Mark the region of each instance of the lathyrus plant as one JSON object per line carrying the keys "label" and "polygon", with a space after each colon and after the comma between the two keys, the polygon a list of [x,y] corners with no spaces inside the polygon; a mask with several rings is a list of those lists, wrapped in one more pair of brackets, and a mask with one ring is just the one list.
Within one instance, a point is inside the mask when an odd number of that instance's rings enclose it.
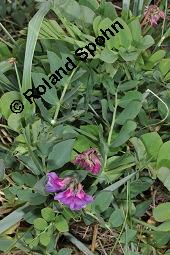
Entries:
{"label": "lathyrus plant", "polygon": [[[102,1],[63,1],[55,0],[40,2],[38,11],[28,24],[27,37],[11,43],[8,47],[2,44],[3,49],[0,75],[1,91],[2,96],[0,104],[2,117],[4,121],[0,126],[8,130],[14,142],[8,146],[1,146],[1,171],[3,206],[12,208],[12,212],[0,222],[0,228],[2,251],[7,252],[16,247],[28,253],[33,250],[36,254],[71,254],[71,249],[65,249],[58,252],[57,244],[62,234],[86,254],[93,254],[90,250],[69,233],[71,222],[83,220],[86,224],[97,223],[107,230],[116,232],[117,239],[109,253],[113,254],[119,242],[124,249],[124,254],[149,254],[156,249],[157,236],[152,237],[153,233],[164,235],[165,230],[137,220],[145,214],[152,201],[139,201],[138,196],[151,188],[157,176],[169,190],[169,186],[163,176],[169,177],[169,135],[166,128],[169,127],[169,95],[168,84],[170,71],[168,53],[165,49],[160,47],[169,35],[165,32],[167,11],[166,2],[159,9],[151,8],[144,12],[143,5],[134,3],[132,12],[129,5],[130,1],[122,1],[122,10],[110,2]],[[47,80],[50,74],[63,65],[67,56],[74,58],[77,64],[77,68],[44,94],[41,99],[37,99],[31,104],[23,97],[23,93],[28,89],[39,86],[43,78]],[[118,16],[124,26],[124,30],[106,42],[105,46],[97,48],[95,58],[89,55],[86,63],[76,59],[74,53],[76,49],[94,41],[96,37],[101,35],[101,29],[106,30]],[[143,239],[138,240],[138,224],[151,230],[151,237],[155,240],[146,245],[145,230]],[[9,106],[14,99],[22,100],[25,110],[20,114],[12,113]],[[162,34],[155,37],[153,25],[162,28]],[[7,59],[15,56],[16,60],[12,62]],[[15,237],[11,238],[11,228]],[[164,245],[159,242],[160,248]],[[155,216],[156,221],[160,217]]]}

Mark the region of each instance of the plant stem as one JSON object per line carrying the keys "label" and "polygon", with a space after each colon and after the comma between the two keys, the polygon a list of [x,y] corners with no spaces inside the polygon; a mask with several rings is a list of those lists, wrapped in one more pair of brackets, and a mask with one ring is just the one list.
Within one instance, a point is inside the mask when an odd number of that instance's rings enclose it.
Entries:
{"label": "plant stem", "polygon": [[115,123],[117,108],[118,104],[117,99],[117,91],[115,94],[115,105],[113,114],[112,119],[112,121],[109,133],[107,142],[108,150],[106,152],[104,160],[103,170],[105,169],[107,162],[108,152],[111,142],[111,141],[113,130]]}
{"label": "plant stem", "polygon": [[14,44],[16,44],[15,40],[13,38],[10,34],[2,24],[0,21],[0,26],[2,29],[11,40]]}
{"label": "plant stem", "polygon": [[61,95],[60,99],[57,103],[55,114],[53,120],[55,122],[56,122],[60,109],[63,99],[67,90],[71,80],[77,68],[77,66],[72,72],[70,76],[66,82],[64,86],[64,88]]}

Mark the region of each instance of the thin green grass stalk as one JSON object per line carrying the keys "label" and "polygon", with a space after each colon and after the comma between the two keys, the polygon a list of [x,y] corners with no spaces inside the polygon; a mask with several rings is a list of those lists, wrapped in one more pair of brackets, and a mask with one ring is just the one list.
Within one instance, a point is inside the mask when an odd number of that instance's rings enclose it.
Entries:
{"label": "thin green grass stalk", "polygon": [[63,101],[63,99],[70,83],[73,76],[78,67],[78,65],[72,72],[68,79],[64,85],[64,88],[61,95],[60,99],[57,104],[56,109],[53,120],[52,119],[51,124],[56,124],[56,120],[57,120],[61,105]]}
{"label": "thin green grass stalk", "polygon": [[165,12],[164,10],[165,14],[165,17],[163,21],[162,29],[162,33],[161,38],[154,50],[161,46],[162,43],[166,37],[164,36],[165,24],[166,20],[167,8],[167,0],[166,0],[165,5]]}
{"label": "thin green grass stalk", "polygon": [[5,33],[14,44],[16,44],[16,42],[10,34],[2,24],[0,21],[0,26]]}
{"label": "thin green grass stalk", "polygon": [[165,121],[169,115],[169,111],[170,112],[168,107],[166,103],[157,95],[151,90],[149,89],[147,89],[143,96],[143,101],[147,98],[150,93],[154,95],[165,107],[167,111],[166,116],[160,121],[154,124],[149,125],[149,126],[153,126],[158,125]]}
{"label": "thin green grass stalk", "polygon": [[11,43],[7,42],[2,38],[0,36],[0,41],[1,41],[9,47],[13,49],[13,45]]}
{"label": "thin green grass stalk", "polygon": [[[129,198],[129,187],[127,182],[127,186],[126,199],[127,203],[126,201],[126,212],[125,217],[122,228],[121,229],[119,236],[118,236],[116,241],[110,253],[108,254],[110,255],[114,255],[114,253],[113,253],[121,237],[121,235],[122,235],[127,223],[127,220],[129,212],[129,200],[128,202]],[[126,248],[125,246],[125,250],[126,252]]]}
{"label": "thin green grass stalk", "polygon": [[104,162],[103,166],[103,170],[105,170],[105,169],[107,162],[108,153],[109,147],[111,143],[111,141],[113,130],[115,123],[117,108],[118,104],[117,95],[117,91],[115,94],[115,105],[113,114],[112,119],[112,121],[108,137],[107,143],[108,149],[105,154]]}
{"label": "thin green grass stalk", "polygon": [[142,221],[135,218],[132,218],[133,222],[143,225],[144,227],[148,229],[148,228],[152,230],[157,232],[158,230],[158,228],[149,224],[146,223]]}

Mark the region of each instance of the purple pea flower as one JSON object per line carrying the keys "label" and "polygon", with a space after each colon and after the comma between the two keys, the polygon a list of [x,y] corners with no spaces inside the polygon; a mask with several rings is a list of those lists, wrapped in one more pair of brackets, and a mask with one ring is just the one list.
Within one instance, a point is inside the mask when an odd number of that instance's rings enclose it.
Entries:
{"label": "purple pea flower", "polygon": [[59,201],[65,205],[69,206],[70,209],[75,211],[80,210],[85,207],[85,206],[93,201],[93,197],[85,193],[81,184],[82,183],[78,183],[77,188],[75,189],[72,187],[71,186],[64,191],[59,193],[55,195],[54,200],[58,200]]}
{"label": "purple pea flower", "polygon": [[48,180],[45,186],[45,190],[48,192],[55,192],[60,190],[64,190],[62,189],[70,182],[70,178],[67,178],[63,179],[58,176],[55,172],[49,172],[51,173],[47,173],[48,179]]}
{"label": "purple pea flower", "polygon": [[85,169],[85,170],[89,171],[94,174],[98,174],[101,169],[101,162],[100,155],[97,150],[96,148],[91,148],[78,155],[76,157],[73,162],[75,165],[79,165],[80,167]]}
{"label": "purple pea flower", "polygon": [[145,15],[145,19],[149,22],[150,22],[150,23],[152,27],[156,27],[160,18],[165,19],[165,13],[161,10],[160,9],[157,5],[151,5],[147,7],[146,7],[144,15]]}

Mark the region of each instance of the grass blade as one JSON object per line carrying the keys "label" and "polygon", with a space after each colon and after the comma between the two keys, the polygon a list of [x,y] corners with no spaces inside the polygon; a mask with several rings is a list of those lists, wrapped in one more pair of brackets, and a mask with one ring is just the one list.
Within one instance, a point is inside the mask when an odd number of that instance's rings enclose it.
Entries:
{"label": "grass blade", "polygon": [[1,234],[7,230],[18,222],[21,221],[25,214],[30,210],[31,206],[30,206],[27,204],[25,204],[25,205],[17,209],[11,213],[3,219],[0,222],[0,234]]}
{"label": "grass blade", "polygon": [[[45,16],[48,12],[49,11],[51,6],[50,2],[46,2],[41,5],[39,10],[38,11],[31,20],[28,27],[28,33],[27,38],[25,55],[24,66],[23,74],[22,87],[22,93],[23,93],[27,90],[32,88],[31,74],[32,64],[34,52],[36,45],[41,25]],[[30,117],[31,113],[32,106],[25,98],[24,103],[24,107],[25,109],[24,114],[29,115]]]}

